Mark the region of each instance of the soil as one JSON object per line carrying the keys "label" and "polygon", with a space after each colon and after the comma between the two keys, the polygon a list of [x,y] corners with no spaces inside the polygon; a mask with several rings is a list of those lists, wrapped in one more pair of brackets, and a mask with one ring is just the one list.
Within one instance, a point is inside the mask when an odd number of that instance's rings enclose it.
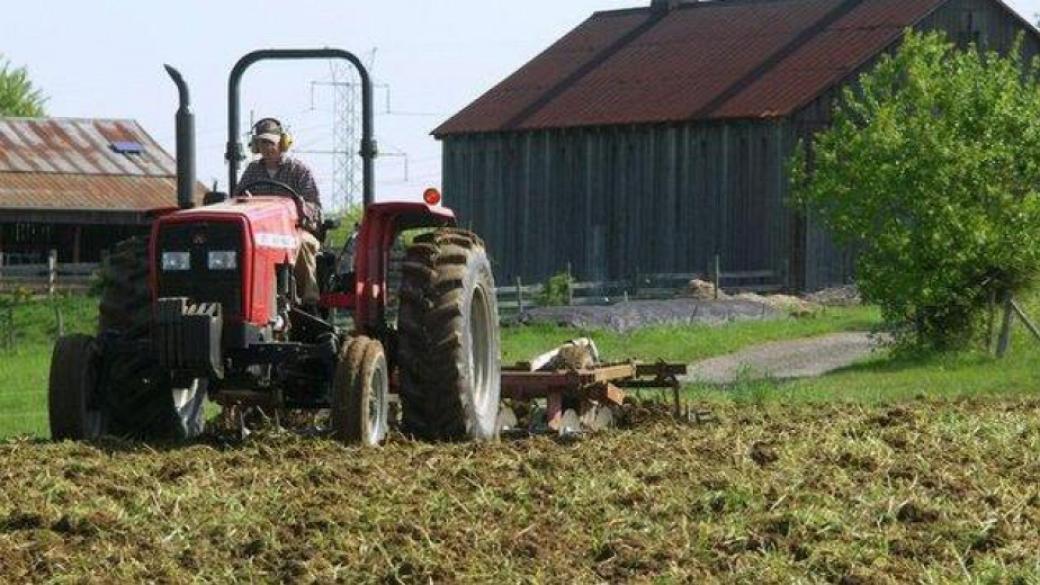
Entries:
{"label": "soil", "polygon": [[423,444],[395,438],[383,449],[349,448],[331,441],[263,431],[238,444],[209,440],[174,448],[108,441],[92,445],[15,440],[0,443],[0,582],[279,582],[310,583],[545,582],[549,583],[694,582],[788,583],[1035,582],[1040,558],[1040,399],[1027,397],[936,402],[920,400],[897,404],[767,405],[696,405],[712,414],[697,424],[672,422],[645,405],[634,428],[568,440],[541,438],[485,444]]}

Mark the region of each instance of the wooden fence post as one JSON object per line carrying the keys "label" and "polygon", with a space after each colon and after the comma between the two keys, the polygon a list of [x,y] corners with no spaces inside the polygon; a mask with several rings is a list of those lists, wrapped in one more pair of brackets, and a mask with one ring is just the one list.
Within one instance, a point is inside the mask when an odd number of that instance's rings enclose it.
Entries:
{"label": "wooden fence post", "polygon": [[62,338],[65,334],[65,327],[64,323],[63,314],[60,307],[56,301],[53,305],[56,321],[57,338]]}
{"label": "wooden fence post", "polygon": [[1031,333],[1040,341],[1040,330],[1025,313],[1013,298],[1010,301],[1011,306],[1020,319]]}
{"label": "wooden fence post", "polygon": [[5,345],[7,349],[13,350],[15,346],[15,334],[14,311],[14,303],[7,305],[6,310],[7,331],[5,338]]}
{"label": "wooden fence post", "polygon": [[997,358],[1003,358],[1009,349],[1011,338],[1011,329],[1013,313],[1013,300],[1010,293],[1006,293],[1004,302],[1005,310],[1001,331],[997,346]]}
{"label": "wooden fence post", "polygon": [[573,291],[573,283],[572,266],[571,262],[567,262],[566,268],[567,278],[567,305],[572,307],[574,298]]}
{"label": "wooden fence post", "polygon": [[994,350],[995,326],[997,309],[996,308],[996,291],[991,289],[990,292],[988,304],[987,326],[986,341],[987,345],[986,347],[987,353],[993,352]]}
{"label": "wooden fence post", "polygon": [[523,298],[522,284],[522,280],[519,276],[515,278],[518,312],[522,315],[524,311]]}
{"label": "wooden fence post", "polygon": [[720,293],[721,277],[721,259],[719,254],[716,254],[714,258],[714,285],[715,289],[714,294],[714,299],[719,300]]}
{"label": "wooden fence post", "polygon": [[49,254],[48,259],[48,296],[53,297],[55,293],[57,273],[57,250],[52,249]]}

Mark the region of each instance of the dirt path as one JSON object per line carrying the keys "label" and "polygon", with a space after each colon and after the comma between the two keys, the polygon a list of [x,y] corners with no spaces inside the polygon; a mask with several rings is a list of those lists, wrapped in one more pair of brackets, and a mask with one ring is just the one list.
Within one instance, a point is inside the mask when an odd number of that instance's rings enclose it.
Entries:
{"label": "dirt path", "polygon": [[780,379],[815,377],[853,364],[869,356],[879,344],[877,339],[867,333],[854,332],[837,334],[807,339],[777,342],[752,347],[736,353],[695,363],[690,366],[685,381],[722,384],[734,382],[742,371],[754,378],[770,377]]}

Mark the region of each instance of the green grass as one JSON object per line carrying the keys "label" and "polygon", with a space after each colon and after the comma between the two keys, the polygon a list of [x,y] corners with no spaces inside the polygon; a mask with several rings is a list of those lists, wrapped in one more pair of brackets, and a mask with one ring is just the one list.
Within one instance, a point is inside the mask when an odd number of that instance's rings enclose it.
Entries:
{"label": "green grass", "polygon": [[[0,349],[0,398],[0,436],[24,435],[47,436],[48,430],[46,395],[52,347],[58,333],[58,320],[55,306],[61,311],[65,334],[80,332],[91,333],[96,330],[97,298],[70,296],[50,300],[24,301],[13,304],[10,297],[0,299]],[[9,340],[8,306],[12,308],[14,320],[13,348],[7,347]]]}
{"label": "green grass", "polygon": [[[882,354],[848,369],[817,379],[788,382],[743,380],[727,388],[691,385],[685,389],[688,398],[718,402],[809,402],[848,402],[871,403],[908,400],[921,396],[962,396],[1033,393],[1040,387],[1040,345],[1019,326],[1016,331],[1010,355],[1002,361],[977,353],[928,356],[911,359],[894,359]],[[508,327],[502,330],[503,363],[509,364],[529,359],[568,340],[584,336],[592,337],[607,360],[642,359],[686,363],[730,353],[759,343],[816,336],[834,332],[872,329],[878,325],[878,312],[871,307],[829,308],[814,317],[739,322],[721,326],[655,327],[624,334],[608,331],[586,331],[545,325]],[[0,352],[0,436],[47,434],[46,391],[52,345],[57,330],[53,302],[20,303],[15,310],[17,350]],[[56,300],[64,316],[66,332],[93,332],[96,320],[96,298],[75,297]],[[5,311],[0,308],[0,338],[6,339]],[[1033,314],[1040,314],[1032,303],[1029,309]]]}
{"label": "green grass", "polygon": [[15,354],[5,354],[0,357],[0,380],[4,381],[0,388],[0,436],[25,435],[46,436],[49,430],[47,415],[46,390],[51,357],[49,348],[37,347],[30,351],[22,351]]}
{"label": "green grass", "polygon": [[510,364],[527,360],[575,337],[592,337],[605,360],[641,359],[646,360],[663,359],[670,362],[689,363],[697,360],[726,354],[760,343],[817,336],[835,332],[873,330],[879,323],[879,312],[873,307],[826,308],[815,316],[764,321],[742,321],[720,326],[683,326],[655,327],[624,333],[602,330],[587,331],[546,325],[523,326],[504,328],[502,334],[503,364]]}
{"label": "green grass", "polygon": [[689,399],[713,401],[799,403],[825,403],[838,402],[877,403],[896,402],[924,398],[951,398],[994,395],[1035,395],[1040,393],[1040,350],[1035,341],[1020,338],[1019,343],[1005,359],[1000,360],[978,352],[971,352],[898,359],[883,354],[858,364],[819,378],[790,381],[743,379],[724,387],[696,384],[687,387],[684,392]]}

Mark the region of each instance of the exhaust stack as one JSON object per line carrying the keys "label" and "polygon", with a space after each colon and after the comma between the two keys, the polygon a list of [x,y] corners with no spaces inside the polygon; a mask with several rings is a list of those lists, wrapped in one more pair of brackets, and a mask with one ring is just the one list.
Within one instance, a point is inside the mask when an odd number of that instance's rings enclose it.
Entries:
{"label": "exhaust stack", "polygon": [[179,71],[170,65],[163,65],[177,87],[179,94],[179,108],[176,115],[176,150],[177,172],[177,192],[178,206],[182,209],[190,209],[194,207],[194,188],[196,181],[195,150],[195,127],[194,116],[190,108],[190,96],[188,87]]}

